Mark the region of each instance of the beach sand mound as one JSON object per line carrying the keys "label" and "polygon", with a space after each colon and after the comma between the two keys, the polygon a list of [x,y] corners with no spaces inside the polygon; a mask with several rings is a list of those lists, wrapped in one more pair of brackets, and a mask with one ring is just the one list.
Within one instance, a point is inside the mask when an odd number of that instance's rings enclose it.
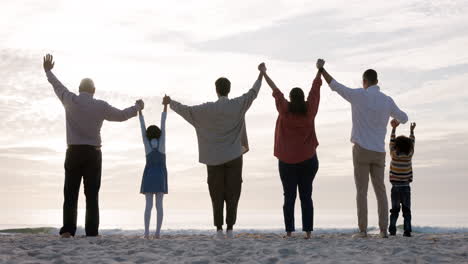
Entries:
{"label": "beach sand mound", "polygon": [[0,263],[186,263],[343,263],[468,263],[468,233],[448,234],[416,234],[411,238],[405,238],[400,235],[387,239],[383,239],[373,236],[363,239],[354,239],[348,234],[317,234],[310,240],[304,240],[299,232],[293,239],[283,239],[280,234],[270,233],[239,233],[234,240],[216,240],[210,235],[169,235],[157,240],[147,240],[134,236],[126,236],[112,235],[95,238],[78,237],[71,239],[60,239],[57,235],[43,234],[6,234],[0,235]]}

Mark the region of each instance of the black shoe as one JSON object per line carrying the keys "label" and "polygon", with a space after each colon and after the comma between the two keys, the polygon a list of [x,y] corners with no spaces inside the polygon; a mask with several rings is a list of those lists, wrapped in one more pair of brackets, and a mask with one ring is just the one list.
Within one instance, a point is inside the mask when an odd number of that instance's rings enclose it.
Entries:
{"label": "black shoe", "polygon": [[403,236],[407,237],[411,237],[411,232],[405,231],[403,235]]}
{"label": "black shoe", "polygon": [[389,232],[390,237],[391,236],[395,236],[396,234],[396,232]]}

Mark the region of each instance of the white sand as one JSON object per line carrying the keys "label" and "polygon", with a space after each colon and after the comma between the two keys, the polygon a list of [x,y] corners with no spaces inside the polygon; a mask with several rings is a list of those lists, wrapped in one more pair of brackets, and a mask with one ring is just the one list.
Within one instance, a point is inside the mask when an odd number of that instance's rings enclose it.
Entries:
{"label": "white sand", "polygon": [[237,235],[236,239],[218,241],[207,235],[179,235],[167,236],[159,240],[146,240],[133,236],[112,235],[89,239],[85,238],[61,239],[54,235],[45,234],[37,235],[26,234],[0,235],[0,263],[468,263],[468,233],[448,234],[416,234],[411,238],[405,238],[400,235],[386,239],[374,237],[363,239],[354,239],[348,234],[317,234],[310,240],[303,240],[300,233],[295,238],[286,240],[282,238],[280,234],[250,234],[244,233]]}

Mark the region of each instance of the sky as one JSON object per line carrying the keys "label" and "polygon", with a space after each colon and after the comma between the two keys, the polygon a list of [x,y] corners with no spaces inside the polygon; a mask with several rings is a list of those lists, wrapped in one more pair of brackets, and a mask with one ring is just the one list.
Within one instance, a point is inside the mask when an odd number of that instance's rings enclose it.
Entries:
{"label": "sky", "polygon": [[[414,219],[426,224],[468,225],[467,185],[468,108],[468,27],[468,2],[460,0],[420,1],[340,1],[260,0],[238,1],[89,1],[19,1],[5,0],[0,3],[0,21],[3,26],[0,32],[0,168],[0,211],[0,223],[15,225],[60,223],[60,215],[43,213],[39,221],[30,216],[32,211],[60,210],[63,200],[62,192],[64,179],[63,164],[66,147],[64,110],[45,77],[42,67],[42,55],[52,53],[56,60],[54,73],[72,91],[77,92],[80,79],[90,76],[95,82],[97,90],[95,96],[121,108],[131,106],[139,97],[145,101],[146,124],[160,124],[161,98],[164,94],[189,105],[217,100],[213,81],[223,75],[232,81],[231,97],[239,96],[250,88],[258,75],[257,64],[265,62],[271,77],[285,94],[295,86],[308,90],[315,75],[317,58],[324,58],[329,72],[339,81],[351,87],[359,88],[363,71],[369,68],[377,70],[382,91],[393,98],[401,109],[408,113],[411,122],[417,122],[414,163],[413,203]],[[321,167],[314,182],[314,199],[317,215],[343,215],[355,221],[355,193],[350,142],[351,122],[350,105],[324,83],[316,127],[320,145],[317,151]],[[239,210],[241,224],[248,225],[253,213],[281,218],[282,192],[273,145],[274,126],[277,115],[270,89],[265,82],[258,97],[247,114],[246,121],[251,150],[244,158],[244,184]],[[145,158],[137,117],[122,123],[105,122],[102,129],[103,173],[100,197],[101,210],[122,212],[127,210],[142,211],[145,202],[139,191]],[[170,110],[167,121],[167,164],[169,172],[169,193],[165,198],[166,212],[179,212],[179,220],[204,212],[207,222],[211,221],[211,206],[206,183],[206,167],[198,162],[195,129]],[[375,196],[369,187],[370,224],[376,224]],[[409,123],[399,127],[397,134],[409,134]],[[449,216],[433,223],[429,215]],[[86,205],[81,193],[80,209]],[[133,217],[129,222],[141,220]]]}

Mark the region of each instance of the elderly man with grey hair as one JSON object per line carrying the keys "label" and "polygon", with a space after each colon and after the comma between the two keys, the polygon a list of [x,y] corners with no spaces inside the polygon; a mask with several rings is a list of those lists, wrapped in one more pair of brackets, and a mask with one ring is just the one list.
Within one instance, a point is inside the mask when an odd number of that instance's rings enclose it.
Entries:
{"label": "elderly man with grey hair", "polygon": [[54,66],[53,55],[47,54],[43,61],[43,67],[49,82],[53,87],[55,93],[64,106],[66,115],[66,127],[67,149],[64,167],[65,171],[63,217],[63,226],[60,230],[60,235],[65,238],[73,237],[76,231],[78,198],[82,177],[84,184],[84,191],[86,198],[86,219],[85,228],[86,236],[98,236],[99,214],[98,197],[101,180],[102,159],[100,131],[104,120],[122,122],[136,116],[139,110],[145,108],[142,100],[136,101],[135,105],[122,110],[113,107],[104,101],[93,98],[95,91],[94,83],[89,77],[82,80],[79,87],[79,95],[71,92],[60,82],[52,72]]}

